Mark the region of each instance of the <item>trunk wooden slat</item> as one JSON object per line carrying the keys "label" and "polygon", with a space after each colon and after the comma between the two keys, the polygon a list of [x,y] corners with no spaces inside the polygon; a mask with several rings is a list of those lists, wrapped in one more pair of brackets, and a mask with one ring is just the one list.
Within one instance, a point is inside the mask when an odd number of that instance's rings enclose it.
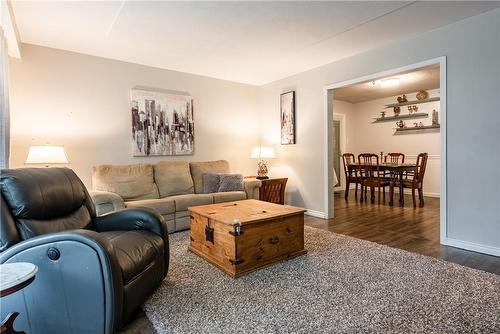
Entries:
{"label": "trunk wooden slat", "polygon": [[[193,207],[190,207],[191,231],[191,238],[189,250],[210,262],[230,276],[235,278],[243,275],[278,261],[302,255],[307,252],[304,248],[304,214],[305,210],[256,200],[244,200],[240,201]],[[234,220],[241,222],[241,234],[235,233]]]}

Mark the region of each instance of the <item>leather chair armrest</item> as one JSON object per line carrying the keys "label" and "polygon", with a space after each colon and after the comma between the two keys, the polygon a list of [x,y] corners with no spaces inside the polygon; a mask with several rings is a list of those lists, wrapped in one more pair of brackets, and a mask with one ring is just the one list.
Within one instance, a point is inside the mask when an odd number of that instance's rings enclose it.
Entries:
{"label": "leather chair armrest", "polygon": [[165,276],[168,271],[170,250],[169,249],[169,242],[168,229],[165,221],[163,217],[155,211],[150,208],[130,208],[117,211],[96,217],[93,221],[95,230],[100,232],[111,231],[147,230],[160,236],[164,242],[164,270]]}
{"label": "leather chair armrest", "polygon": [[124,200],[117,194],[112,192],[100,191],[90,191],[90,195],[94,203],[96,208],[96,212],[98,216],[125,208]]}
{"label": "leather chair armrest", "polygon": [[132,230],[147,230],[160,236],[166,241],[168,247],[168,229],[163,217],[155,211],[148,208],[144,208],[134,208],[124,209],[96,217],[93,222],[97,232]]}
{"label": "leather chair armrest", "polygon": [[249,179],[244,179],[244,187],[247,197],[247,199],[259,199],[259,190],[262,184],[261,180],[256,179],[252,178],[247,178]]}
{"label": "leather chair armrest", "polygon": [[[60,308],[61,314],[65,313],[70,306],[82,302],[80,297],[83,287],[71,284],[74,275],[89,275],[88,282],[95,280],[96,285],[102,284],[104,295],[88,294],[85,297],[87,304],[90,298],[97,298],[91,303],[100,303],[105,306],[106,313],[103,317],[104,328],[98,330],[110,334],[117,330],[116,326],[120,326],[123,306],[123,280],[121,271],[114,248],[108,240],[95,231],[85,230],[73,230],[71,231],[46,234],[23,241],[11,247],[0,254],[0,263],[21,262],[31,262],[38,266],[39,270],[35,284],[47,284],[47,282],[56,282],[62,274],[68,276],[62,280],[67,280],[68,285],[53,287],[43,285],[35,289],[28,290],[31,295],[30,299],[37,299],[39,294],[41,298],[39,308],[50,307],[54,310]],[[67,297],[66,301],[70,305],[58,304],[51,304],[41,296],[47,296],[40,290],[57,288],[65,292],[59,294]],[[69,322],[63,317],[60,324],[60,328],[71,328],[72,332],[78,332],[82,325],[76,322]],[[53,260],[59,262],[56,266],[49,258],[48,250],[55,249],[61,253]],[[47,320],[41,319],[36,314],[31,322],[44,325]],[[72,266],[68,267],[68,263],[77,263],[83,258],[84,263],[80,266]],[[101,323],[101,320],[94,319],[96,323]],[[96,273],[100,273],[101,277],[96,277]],[[100,291],[97,287],[94,291]],[[82,326],[88,329],[88,325]]]}

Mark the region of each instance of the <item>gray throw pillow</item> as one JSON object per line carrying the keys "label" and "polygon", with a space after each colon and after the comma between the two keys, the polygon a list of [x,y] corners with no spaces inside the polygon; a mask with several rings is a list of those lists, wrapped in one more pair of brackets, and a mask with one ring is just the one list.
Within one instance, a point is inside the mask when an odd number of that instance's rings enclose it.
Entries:
{"label": "gray throw pillow", "polygon": [[220,181],[220,174],[210,173],[205,173],[202,175],[203,193],[207,194],[208,193],[213,193],[218,192]]}
{"label": "gray throw pillow", "polygon": [[219,189],[218,187],[218,192],[239,191],[244,191],[244,179],[243,175],[239,174],[219,174],[220,178]]}

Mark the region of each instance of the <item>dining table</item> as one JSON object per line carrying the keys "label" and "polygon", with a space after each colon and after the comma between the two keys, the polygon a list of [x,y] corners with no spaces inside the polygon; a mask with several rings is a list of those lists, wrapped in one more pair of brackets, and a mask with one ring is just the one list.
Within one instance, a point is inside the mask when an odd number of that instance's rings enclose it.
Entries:
{"label": "dining table", "polygon": [[[416,168],[416,163],[398,163],[384,162],[379,164],[378,168],[379,172],[388,172],[394,176],[394,180],[399,180],[399,192],[400,194],[399,203],[401,207],[404,207],[404,180],[405,176],[409,173],[415,172]],[[349,163],[348,166],[348,176],[346,182],[346,188],[347,190],[350,184],[350,179],[351,175],[353,175],[355,171],[369,166],[358,163]],[[394,205],[391,197],[389,205]],[[377,168],[376,165],[371,165],[373,169]]]}

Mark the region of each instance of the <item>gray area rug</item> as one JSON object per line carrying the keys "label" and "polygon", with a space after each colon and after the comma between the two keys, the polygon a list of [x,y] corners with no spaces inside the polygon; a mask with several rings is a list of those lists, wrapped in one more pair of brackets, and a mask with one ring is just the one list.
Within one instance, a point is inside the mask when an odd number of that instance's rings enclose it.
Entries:
{"label": "gray area rug", "polygon": [[237,279],[230,278],[204,260],[188,251],[189,233],[184,232],[171,235],[171,267],[167,278],[144,306],[145,313],[158,333],[500,333],[500,276],[479,271],[436,259],[317,229],[306,227],[306,248],[310,251],[307,255],[277,264]]}

